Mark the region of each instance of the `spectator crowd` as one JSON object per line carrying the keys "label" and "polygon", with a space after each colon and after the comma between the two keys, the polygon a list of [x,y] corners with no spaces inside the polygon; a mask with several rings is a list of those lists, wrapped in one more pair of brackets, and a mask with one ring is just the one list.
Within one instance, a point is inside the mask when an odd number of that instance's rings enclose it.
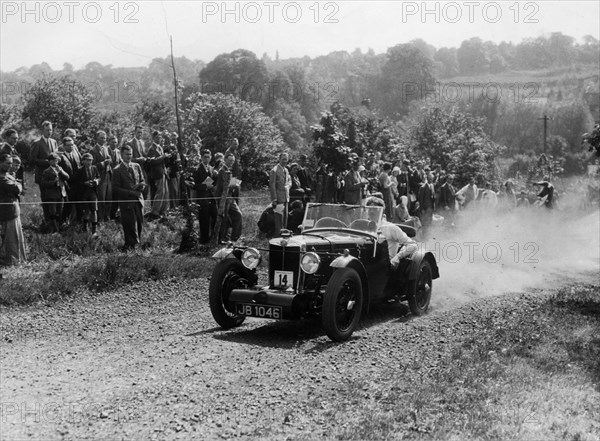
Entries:
{"label": "spectator crowd", "polygon": [[[234,138],[218,152],[202,149],[201,142],[188,150],[182,150],[176,133],[153,131],[147,146],[143,127],[135,126],[131,139],[119,139],[113,134],[99,130],[92,139],[82,143],[75,129],[66,129],[58,142],[53,136],[53,124],[47,120],[41,126],[41,136],[31,144],[27,160],[34,169],[34,180],[39,192],[43,215],[40,232],[56,234],[72,226],[97,238],[99,223],[115,221],[122,225],[125,249],[135,248],[140,242],[144,223],[163,218],[168,210],[188,201],[198,202],[199,243],[237,241],[242,233],[243,216],[240,207],[242,169],[239,156],[240,142]],[[519,191],[512,180],[506,181],[501,188],[495,188],[481,176],[473,176],[467,185],[458,189],[454,185],[454,176],[435,164],[402,158],[384,161],[379,152],[362,157],[352,153],[348,169],[337,174],[326,164],[310,164],[307,155],[299,155],[294,163],[286,152],[280,154],[275,165],[268,173],[270,204],[265,209],[258,223],[259,229],[269,237],[276,236],[283,227],[298,233],[307,202],[336,203],[363,205],[376,200],[384,206],[387,220],[421,229],[425,237],[433,224],[442,220],[451,225],[459,211],[478,205],[515,209],[533,204],[552,209],[556,198],[553,185],[546,179],[536,183],[541,189],[533,198],[524,190]],[[4,142],[0,147],[0,264],[16,264],[26,260],[26,251],[20,218],[20,198],[24,190],[23,162],[16,148],[19,137],[17,130],[9,129],[3,134]],[[199,164],[192,169],[184,169],[183,164]],[[151,209],[144,214],[145,200]]]}

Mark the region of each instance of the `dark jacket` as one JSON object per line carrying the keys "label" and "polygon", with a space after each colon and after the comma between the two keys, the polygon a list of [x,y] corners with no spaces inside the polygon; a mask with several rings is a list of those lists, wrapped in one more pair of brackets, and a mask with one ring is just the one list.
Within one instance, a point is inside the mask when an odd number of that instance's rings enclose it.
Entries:
{"label": "dark jacket", "polygon": [[419,203],[420,209],[421,210],[435,209],[435,194],[433,188],[433,184],[423,183],[419,189],[417,199]]}
{"label": "dark jacket", "polygon": [[158,180],[166,175],[166,168],[163,148],[160,145],[153,143],[148,152],[148,158],[147,160],[149,164],[148,173],[148,177],[153,180]]}
{"label": "dark jacket", "polygon": [[42,177],[41,186],[45,189],[46,199],[52,201],[52,200],[59,201],[67,196],[66,188],[67,189],[66,183],[69,179],[69,175],[59,166],[56,168],[50,166],[44,170]]}
{"label": "dark jacket", "polygon": [[[214,187],[216,184],[217,178],[217,174],[212,166],[207,165],[208,171],[202,163],[198,167],[194,173],[194,177],[195,187],[197,194],[199,198],[210,197],[214,196]],[[213,181],[213,187],[209,189],[204,182],[209,176]]]}
{"label": "dark jacket", "polygon": [[137,203],[143,208],[144,200],[142,190],[134,190],[134,187],[139,184],[146,184],[140,165],[134,162],[130,162],[131,168],[131,173],[126,164],[123,162],[113,170],[112,183],[113,193],[119,201],[119,206],[121,210],[128,209],[133,209]]}
{"label": "dark jacket", "polygon": [[444,183],[440,188],[439,194],[438,207],[441,208],[448,207],[452,210],[456,209],[455,208],[455,199],[456,199],[455,195],[456,191],[452,185],[448,183]]}
{"label": "dark jacket", "polygon": [[[88,201],[96,199],[97,201],[97,187],[100,181],[100,175],[97,167],[92,165],[88,174],[84,166],[77,169],[74,176],[71,180],[72,183],[75,188],[75,193],[79,199]],[[84,184],[88,181],[93,181],[93,187]]]}
{"label": "dark jacket", "polygon": [[39,185],[42,181],[42,176],[45,169],[49,167],[48,156],[52,153],[58,153],[58,145],[57,141],[51,138],[46,141],[43,137],[32,143],[30,155],[30,162],[35,165],[35,183]]}
{"label": "dark jacket", "polygon": [[22,191],[22,185],[10,174],[6,173],[5,175],[0,175],[0,222],[9,221],[15,219],[20,215],[19,196]]}
{"label": "dark jacket", "polygon": [[104,161],[108,159],[112,160],[109,150],[108,146],[102,146],[96,145],[90,152],[93,157],[93,165],[97,167],[101,180],[104,181],[108,179],[110,180],[112,175],[112,164],[104,164]]}
{"label": "dark jacket", "polygon": [[363,187],[361,178],[359,172],[353,170],[349,170],[346,174],[344,178],[345,182],[344,191],[344,198],[346,203],[352,205],[360,205],[362,197],[362,189]]}

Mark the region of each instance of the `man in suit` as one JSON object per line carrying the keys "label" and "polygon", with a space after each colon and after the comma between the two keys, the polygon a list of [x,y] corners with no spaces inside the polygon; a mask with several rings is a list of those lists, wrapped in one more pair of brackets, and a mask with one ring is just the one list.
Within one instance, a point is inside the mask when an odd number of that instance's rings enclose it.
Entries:
{"label": "man in suit", "polygon": [[[238,138],[233,138],[229,141],[227,150],[223,153],[226,155],[230,153],[234,154],[235,160],[233,164],[230,168],[232,173],[232,177],[241,180],[242,176],[242,171],[240,161],[240,142]],[[236,199],[236,202],[239,206],[239,188],[233,190],[233,195]]]}
{"label": "man in suit", "polygon": [[419,204],[419,215],[425,234],[431,225],[433,216],[433,212],[435,208],[435,193],[433,185],[428,182],[429,179],[433,179],[431,175],[423,175],[423,182],[418,191],[417,200]]}
{"label": "man in suit", "polygon": [[47,159],[49,166],[43,171],[41,185],[45,190],[46,203],[50,222],[51,231],[55,233],[60,232],[59,223],[63,208],[63,204],[67,196],[66,187],[66,183],[70,177],[58,164],[60,158],[59,154],[55,152],[50,154]]}
{"label": "man in suit", "polygon": [[[4,153],[9,155],[12,157],[20,157],[16,147],[19,137],[18,132],[14,129],[9,129],[5,131],[4,136],[5,141],[2,145],[0,149],[0,153]],[[23,168],[22,164],[15,173],[15,178],[20,181],[24,188]]]}
{"label": "man in suit", "polygon": [[289,160],[288,153],[282,152],[279,156],[279,161],[277,165],[271,169],[269,176],[269,186],[272,205],[276,212],[282,214],[280,216],[276,216],[277,221],[281,217],[281,224],[277,224],[276,231],[279,232],[283,225],[287,225],[288,208],[289,198],[289,192],[292,184],[291,181],[291,177],[286,166]]}
{"label": "man in suit", "polygon": [[143,215],[142,211],[144,202],[143,191],[146,185],[144,179],[142,169],[139,164],[132,161],[133,155],[132,149],[128,144],[121,148],[122,163],[115,168],[112,179],[113,188],[119,201],[119,208],[121,212],[121,223],[123,228],[125,244],[124,249],[131,249],[139,244],[143,228]]}
{"label": "man in suit", "polygon": [[80,161],[80,156],[74,152],[74,141],[71,137],[65,136],[62,140],[62,149],[61,149],[59,165],[70,177],[67,182],[67,199],[64,204],[61,219],[63,223],[76,219],[78,222],[81,218],[81,209],[80,204],[77,204],[78,198],[74,177],[81,164]]}
{"label": "man in suit", "polygon": [[43,209],[45,226],[51,226],[52,222],[48,208],[45,188],[41,185],[43,172],[49,165],[48,158],[51,153],[58,153],[58,146],[57,141],[51,138],[53,131],[53,127],[51,121],[44,121],[42,124],[42,137],[36,141],[32,143],[30,154],[30,163],[35,166],[34,178],[40,189],[40,197]]}
{"label": "man in suit", "polygon": [[[110,135],[108,138],[108,150],[112,161],[112,165],[113,169],[122,162],[121,154],[118,145],[118,139],[116,135]],[[117,200],[111,191],[111,200],[110,205],[109,216],[111,220],[115,220],[117,218],[118,204]]]}
{"label": "man in suit", "polygon": [[[63,137],[70,137],[73,141],[72,153],[78,158],[78,162],[81,163],[82,155],[82,153],[76,143],[77,138],[77,134],[76,130],[72,128],[69,128],[64,131]],[[64,151],[64,145],[63,148],[59,147],[59,151]]]}
{"label": "man in suit", "polygon": [[[143,126],[137,125],[134,130],[134,137],[125,144],[130,146],[133,154],[132,161],[140,165],[142,172],[144,176],[144,180],[147,184],[149,182],[146,169],[147,152],[143,138]],[[150,186],[146,185],[143,195],[147,199]]]}
{"label": "man in suit", "polygon": [[150,218],[158,218],[162,217],[169,207],[169,194],[168,189],[166,164],[172,155],[165,153],[161,144],[162,138],[162,134],[157,131],[153,131],[153,143],[148,150],[147,161],[149,165],[148,172],[148,178],[150,182],[152,194],[152,209],[150,214]]}
{"label": "man in suit", "polygon": [[300,154],[298,161],[298,170],[297,175],[300,182],[301,188],[304,189],[307,199],[310,200],[311,195],[312,197],[313,181],[312,175],[307,166],[307,156],[304,154]]}
{"label": "man in suit", "polygon": [[90,152],[93,157],[93,165],[96,166],[100,174],[100,181],[97,190],[99,206],[98,215],[99,221],[105,221],[109,220],[110,210],[110,206],[112,198],[112,158],[106,145],[107,135],[103,130],[96,133],[96,144]]}
{"label": "man in suit", "polygon": [[[234,195],[239,190],[239,186],[231,183],[232,175],[232,168],[236,160],[235,155],[230,152],[225,155],[223,164],[218,174],[215,189],[215,196],[218,204],[218,215],[223,216],[223,221],[219,233],[219,238],[220,242],[227,240],[227,233],[230,227],[232,228],[231,239],[234,242],[238,240],[242,232],[242,214]],[[225,204],[221,204],[220,201],[225,193],[227,197]],[[226,188],[226,183],[230,184]]]}
{"label": "man in suit", "polygon": [[448,175],[445,180],[445,182],[441,185],[440,190],[438,203],[438,207],[444,210],[448,214],[452,215],[456,210],[456,191],[453,185],[454,175]]}
{"label": "man in suit", "polygon": [[198,215],[199,221],[200,243],[205,244],[210,242],[218,213],[215,199],[214,198],[214,185],[217,179],[217,174],[210,165],[211,157],[211,151],[206,149],[201,151],[201,161],[194,175],[195,188],[197,193],[199,209]]}
{"label": "man in suit", "polygon": [[410,189],[410,179],[409,170],[410,160],[404,159],[402,164],[401,171],[397,178],[397,182],[398,202],[402,196],[409,197]]}
{"label": "man in suit", "polygon": [[4,153],[0,153],[0,232],[2,233],[0,237],[0,264],[9,265],[17,264],[26,261],[25,241],[20,218],[20,211],[19,198],[23,189],[21,185],[10,172],[12,165],[13,158],[10,154]]}
{"label": "man in suit", "polygon": [[442,214],[447,220],[449,224],[453,223],[456,215],[457,208],[456,195],[456,191],[453,185],[454,177],[453,175],[448,175],[445,179],[441,178],[444,182],[441,186],[439,190],[439,198],[436,205],[437,205],[438,209],[444,210]]}
{"label": "man in suit", "polygon": [[91,234],[96,237],[96,232],[98,220],[97,214],[98,208],[98,201],[97,188],[100,182],[100,174],[96,166],[93,165],[93,155],[89,153],[85,153],[82,157],[82,166],[77,169],[72,180],[75,191],[78,196],[78,200],[82,202],[78,206],[82,212],[81,219],[82,219],[83,231],[87,231],[88,224],[91,223]]}
{"label": "man in suit", "polygon": [[456,194],[456,198],[464,209],[470,206],[472,202],[477,200],[479,196],[479,190],[475,182],[475,178],[471,177],[468,184],[459,190]]}
{"label": "man in suit", "polygon": [[368,184],[367,180],[362,178],[359,171],[360,163],[360,158],[354,158],[352,165],[352,169],[348,171],[344,178],[345,182],[344,191],[345,195],[344,199],[347,205],[360,205],[363,198],[362,195],[364,187]]}

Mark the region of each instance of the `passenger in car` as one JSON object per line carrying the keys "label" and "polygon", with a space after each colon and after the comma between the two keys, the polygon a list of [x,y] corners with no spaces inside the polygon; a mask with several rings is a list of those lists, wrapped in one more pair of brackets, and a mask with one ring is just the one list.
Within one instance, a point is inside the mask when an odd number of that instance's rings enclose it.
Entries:
{"label": "passenger in car", "polygon": [[[387,241],[390,262],[392,269],[396,270],[398,267],[401,259],[409,257],[418,249],[416,242],[412,239],[398,226],[389,222],[384,218],[379,228],[378,232],[379,233],[378,244]],[[367,203],[367,205],[375,206],[379,206],[378,201],[372,200]]]}

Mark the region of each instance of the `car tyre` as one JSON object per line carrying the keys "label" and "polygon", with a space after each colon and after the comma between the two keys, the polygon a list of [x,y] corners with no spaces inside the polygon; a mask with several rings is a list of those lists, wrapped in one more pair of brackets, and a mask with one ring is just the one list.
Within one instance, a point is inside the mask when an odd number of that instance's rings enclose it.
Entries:
{"label": "car tyre", "polygon": [[426,261],[420,262],[420,264],[416,279],[410,282],[408,301],[410,310],[413,315],[418,316],[424,315],[427,311],[430,303],[432,290],[432,271],[430,263]]}
{"label": "car tyre", "polygon": [[339,342],[348,340],[359,323],[363,304],[363,294],[361,280],[358,274],[354,269],[348,268],[342,268],[333,273],[327,285],[323,301],[322,314],[322,321],[323,327],[326,333],[331,340]]}
{"label": "car tyre", "polygon": [[223,328],[228,329],[239,326],[245,321],[245,316],[232,313],[226,309],[225,305],[232,290],[238,288],[245,288],[250,285],[247,275],[247,270],[238,259],[228,258],[217,263],[213,271],[209,287],[209,303],[211,312],[216,322]]}

